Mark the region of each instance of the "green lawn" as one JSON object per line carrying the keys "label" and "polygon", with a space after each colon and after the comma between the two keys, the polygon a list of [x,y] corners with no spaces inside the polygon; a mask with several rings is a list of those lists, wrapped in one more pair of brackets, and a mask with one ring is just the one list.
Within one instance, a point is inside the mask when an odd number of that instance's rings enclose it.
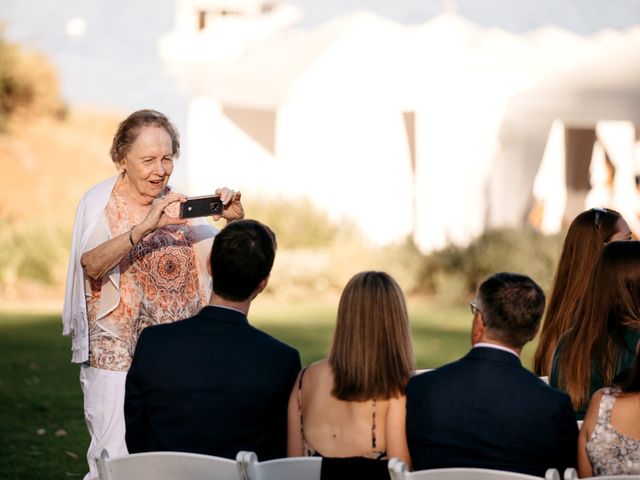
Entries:
{"label": "green lawn", "polygon": [[[81,478],[86,470],[85,453],[88,441],[82,410],[82,397],[78,381],[78,366],[70,364],[70,339],[60,336],[61,328],[59,315],[38,315],[9,313],[0,313],[0,479],[7,480]],[[436,307],[423,303],[409,304],[414,344],[418,368],[433,368],[462,356],[469,349],[469,329],[471,317],[467,307]],[[250,315],[251,321],[264,330],[299,349],[305,364],[325,356],[332,334],[336,308],[328,305],[283,306],[271,305],[263,306],[257,301]],[[524,355],[525,364],[529,364],[532,348],[527,348]]]}

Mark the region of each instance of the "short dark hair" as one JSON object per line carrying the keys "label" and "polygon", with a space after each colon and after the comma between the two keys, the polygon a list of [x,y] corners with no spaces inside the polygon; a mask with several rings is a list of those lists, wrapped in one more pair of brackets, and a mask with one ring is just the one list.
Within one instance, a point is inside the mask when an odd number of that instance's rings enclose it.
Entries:
{"label": "short dark hair", "polygon": [[232,301],[243,301],[249,298],[261,281],[269,276],[275,257],[275,251],[277,247],[275,235],[270,228],[255,220],[238,220],[230,223],[217,234],[213,242],[210,261],[213,280],[213,291],[224,299]]}
{"label": "short dark hair", "polygon": [[139,134],[143,127],[154,127],[163,128],[167,132],[171,139],[172,145],[172,157],[177,160],[180,150],[180,144],[179,135],[177,129],[165,115],[155,110],[149,109],[135,111],[119,124],[113,139],[110,154],[112,160],[117,167],[121,160],[126,156]]}
{"label": "short dark hair", "polygon": [[520,348],[533,338],[540,324],[545,304],[545,295],[541,288],[529,277],[513,273],[501,272],[493,275],[484,280],[478,289],[478,298],[481,304],[481,311],[485,326],[492,336],[509,346]]}

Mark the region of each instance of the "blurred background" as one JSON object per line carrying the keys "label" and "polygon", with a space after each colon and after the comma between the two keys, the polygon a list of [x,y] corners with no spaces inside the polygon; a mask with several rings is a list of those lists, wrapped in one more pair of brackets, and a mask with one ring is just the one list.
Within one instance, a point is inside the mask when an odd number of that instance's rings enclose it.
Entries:
{"label": "blurred background", "polygon": [[[182,134],[183,152],[171,181],[175,188],[189,195],[204,194],[223,184],[244,191],[248,214],[274,226],[282,247],[271,292],[288,296],[336,292],[356,270],[381,267],[396,275],[408,293],[465,298],[485,273],[523,266],[546,287],[550,282],[559,242],[536,237],[558,234],[577,213],[594,205],[620,209],[636,234],[640,233],[636,179],[640,172],[637,127],[640,117],[640,1],[466,0],[341,1],[185,0],[132,1],[119,0],[0,0],[1,39],[0,159],[3,169],[0,192],[0,236],[9,247],[0,252],[0,303],[27,298],[59,306],[73,213],[82,191],[114,172],[107,153],[116,123],[133,110],[148,107],[166,112]],[[486,250],[500,241],[495,264]]]}
{"label": "blurred background", "polygon": [[[323,356],[331,337],[339,293],[353,273],[376,268],[393,274],[407,293],[419,368],[434,368],[465,353],[471,316],[466,305],[480,280],[494,271],[517,271],[533,277],[548,294],[567,225],[579,211],[593,207],[613,207],[623,214],[637,237],[640,233],[638,186],[640,177],[640,0],[394,0],[153,0],[0,0],[0,364],[0,478],[42,478],[42,471],[57,472],[51,478],[82,476],[86,438],[76,367],[69,364],[69,339],[60,337],[60,316],[73,215],[83,191],[116,172],[108,154],[116,124],[135,109],[152,108],[165,112],[180,129],[183,149],[170,183],[188,195],[206,194],[222,184],[242,191],[247,216],[268,223],[278,235],[279,249],[269,289],[252,308],[252,321],[300,349],[305,364]],[[532,346],[523,355],[528,365]]]}

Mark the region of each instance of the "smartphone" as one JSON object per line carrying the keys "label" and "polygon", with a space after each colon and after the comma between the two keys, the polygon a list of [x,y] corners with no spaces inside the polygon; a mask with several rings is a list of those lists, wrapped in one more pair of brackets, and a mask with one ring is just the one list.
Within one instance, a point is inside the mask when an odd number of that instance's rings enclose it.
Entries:
{"label": "smartphone", "polygon": [[222,215],[223,211],[223,204],[219,195],[209,195],[207,196],[191,197],[186,200],[186,202],[180,204],[180,218],[191,218],[216,215]]}

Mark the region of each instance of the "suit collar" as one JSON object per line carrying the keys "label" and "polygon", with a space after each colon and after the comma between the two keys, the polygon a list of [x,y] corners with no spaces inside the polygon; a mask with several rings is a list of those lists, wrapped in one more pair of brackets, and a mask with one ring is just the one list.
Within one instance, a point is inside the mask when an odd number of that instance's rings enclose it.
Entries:
{"label": "suit collar", "polygon": [[489,360],[521,366],[522,366],[520,359],[513,353],[491,347],[478,346],[470,350],[465,357],[466,358],[474,359]]}
{"label": "suit collar", "polygon": [[248,324],[248,319],[243,313],[235,309],[211,305],[207,305],[201,310],[200,315],[208,319],[230,323],[241,324]]}

